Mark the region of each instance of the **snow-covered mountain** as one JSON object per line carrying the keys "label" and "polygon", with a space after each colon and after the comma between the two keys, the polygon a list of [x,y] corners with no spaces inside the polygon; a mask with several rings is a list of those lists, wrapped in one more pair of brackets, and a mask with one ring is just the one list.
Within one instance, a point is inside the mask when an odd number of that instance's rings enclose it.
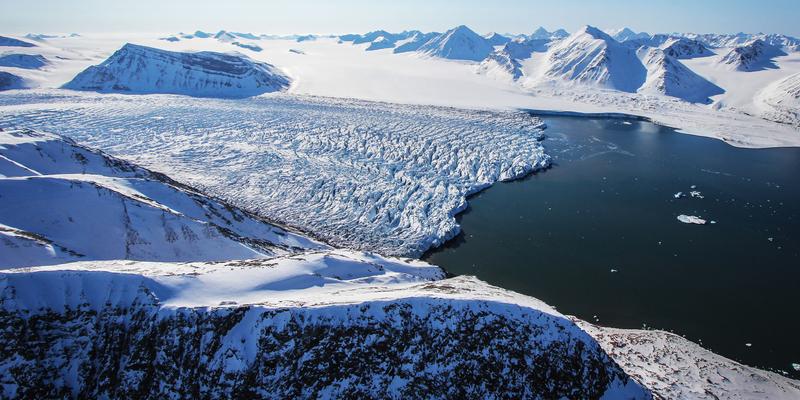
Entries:
{"label": "snow-covered mountain", "polygon": [[640,39],[634,39],[626,41],[623,45],[638,49],[642,47],[648,47],[659,48],[665,52],[669,56],[679,59],[689,59],[710,56],[716,54],[699,40],[676,35],[656,34],[651,37]]}
{"label": "snow-covered mountain", "polygon": [[230,43],[233,45],[244,49],[249,50],[256,52],[260,52],[263,50],[262,47],[252,43],[244,43],[237,41]]}
{"label": "snow-covered mountain", "polygon": [[486,59],[482,61],[479,67],[479,72],[492,76],[497,76],[498,74],[510,76],[514,80],[518,79],[523,76],[522,65],[522,61],[528,59],[535,52],[546,52],[550,46],[555,42],[550,39],[518,39],[507,43],[500,49],[493,52]]}
{"label": "snow-covered mountain", "polygon": [[495,32],[493,32],[484,36],[484,37],[490,44],[494,46],[498,46],[503,45],[511,41],[511,38],[501,35]]}
{"label": "snow-covered mountain", "polygon": [[623,28],[609,31],[609,34],[616,40],[620,42],[624,42],[629,40],[644,39],[649,39],[650,35],[645,32],[635,32],[627,27]]}
{"label": "snow-covered mountain", "polygon": [[163,50],[128,43],[101,64],[87,68],[63,87],[68,89],[128,93],[162,93],[181,94],[202,97],[246,97],[264,93],[285,90],[290,85],[290,78],[277,68],[267,63],[255,61],[243,55],[211,52],[183,53]]}
{"label": "snow-covered mountain", "polygon": [[395,53],[399,53],[412,52],[416,51],[425,44],[429,41],[441,34],[437,32],[423,33],[418,31],[406,39],[401,42],[397,44],[393,51]]}
{"label": "snow-covered mountain", "polygon": [[720,59],[719,63],[729,69],[748,72],[777,68],[772,59],[775,57],[786,55],[780,48],[769,44],[760,39],[755,39],[744,44],[734,47]]}
{"label": "snow-covered mountain", "polygon": [[218,40],[224,42],[231,42],[237,40],[236,36],[224,30],[220,30],[220,31],[216,33],[213,37]]}
{"label": "snow-covered mountain", "polygon": [[36,47],[36,44],[21,40],[10,37],[0,36],[0,47]]}
{"label": "snow-covered mountain", "polygon": [[77,260],[117,259],[190,261],[195,260],[224,260],[244,258],[259,258],[325,247],[300,235],[290,232],[161,175],[55,135],[25,130],[2,130],[0,137],[0,268],[36,265],[45,265]]}
{"label": "snow-covered mountain", "polygon": [[640,52],[640,57],[647,69],[647,79],[638,92],[647,93],[656,93],[679,98],[690,102],[709,103],[709,97],[724,93],[724,90],[693,72],[674,57],[670,56],[667,52],[658,48],[643,48]]}
{"label": "snow-covered mountain", "polygon": [[634,50],[622,45],[607,34],[599,29],[590,26],[586,26],[554,45],[549,51],[543,73],[544,77],[555,80],[571,82],[634,93],[646,80],[647,71],[638,58]]}
{"label": "snow-covered mountain", "polygon": [[691,39],[696,40],[711,48],[724,48],[735,47],[746,44],[755,40],[761,40],[770,45],[790,51],[796,51],[800,50],[800,39],[791,36],[780,34],[765,34],[761,33],[755,34],[740,33],[734,34],[705,34],[686,33],[677,35]]}
{"label": "snow-covered mountain", "polygon": [[370,45],[365,50],[370,51],[378,50],[395,47],[395,42],[388,38],[381,36],[370,43]]}
{"label": "snow-covered mountain", "polygon": [[430,56],[438,57],[455,60],[481,61],[487,57],[494,49],[492,44],[486,39],[465,26],[461,25],[437,36],[430,40],[420,47],[417,51]]}
{"label": "snow-covered mountain", "polygon": [[2,54],[0,57],[0,66],[27,69],[38,69],[47,65],[49,62],[44,56],[36,54]]}
{"label": "snow-covered mountain", "polygon": [[563,29],[558,29],[552,32],[547,31],[544,27],[539,27],[527,38],[534,40],[545,40],[562,39],[568,37],[569,33]]}
{"label": "snow-covered mountain", "polygon": [[23,78],[10,72],[0,71],[0,91],[6,90],[17,89],[21,89],[26,87],[25,82]]}
{"label": "snow-covered mountain", "polygon": [[700,41],[683,37],[668,37],[658,46],[663,50],[666,55],[679,59],[690,59],[698,57],[704,57],[714,55],[714,53],[710,50]]}

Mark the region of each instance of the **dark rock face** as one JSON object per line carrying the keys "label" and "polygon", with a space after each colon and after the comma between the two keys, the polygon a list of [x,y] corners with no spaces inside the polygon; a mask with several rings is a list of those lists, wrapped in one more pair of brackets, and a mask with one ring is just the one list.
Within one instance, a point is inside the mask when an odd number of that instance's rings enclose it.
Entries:
{"label": "dark rock face", "polygon": [[0,46],[17,47],[36,47],[36,45],[32,43],[4,36],[0,36]]}
{"label": "dark rock face", "polygon": [[16,89],[20,89],[24,87],[24,80],[20,77],[16,75],[4,71],[0,71],[0,91],[5,90]]}
{"label": "dark rock face", "polygon": [[565,320],[513,306],[473,301],[445,301],[429,298],[317,308],[270,309],[258,307],[218,308],[161,308],[153,293],[140,286],[134,301],[124,306],[107,304],[98,309],[86,303],[63,310],[15,311],[15,289],[3,282],[0,303],[0,376],[6,397],[29,398],[368,398],[599,398],[613,385],[627,384],[628,378],[590,338]]}
{"label": "dark rock face", "polygon": [[40,55],[18,54],[6,54],[1,56],[0,57],[0,66],[21,68],[26,69],[38,69],[50,63],[48,61],[45,57]]}

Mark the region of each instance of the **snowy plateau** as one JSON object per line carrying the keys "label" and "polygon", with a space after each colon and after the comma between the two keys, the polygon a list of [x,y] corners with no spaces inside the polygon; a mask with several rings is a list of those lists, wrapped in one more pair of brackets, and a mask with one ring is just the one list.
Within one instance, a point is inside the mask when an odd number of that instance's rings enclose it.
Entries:
{"label": "snowy plateau", "polygon": [[780,35],[651,34],[585,27],[571,34],[539,28],[531,34],[479,34],[462,25],[442,33],[413,31],[340,35],[266,35],[231,31],[129,35],[0,35],[0,398],[657,398],[800,398],[800,382],[723,358],[681,337],[663,331],[607,329],[562,314],[545,303],[466,276],[453,277],[417,257],[459,233],[455,215],[467,207],[467,197],[500,181],[517,179],[549,167],[546,124],[529,112],[635,116],[744,147],[800,146],[800,40]]}

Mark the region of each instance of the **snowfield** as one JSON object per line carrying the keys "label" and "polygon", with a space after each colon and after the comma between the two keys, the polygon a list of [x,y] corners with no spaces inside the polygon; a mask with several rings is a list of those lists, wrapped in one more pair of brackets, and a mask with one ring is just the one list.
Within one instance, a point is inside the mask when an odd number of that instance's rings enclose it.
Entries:
{"label": "snowfield", "polygon": [[24,127],[59,133],[168,175],[268,219],[301,228],[336,246],[372,250],[389,255],[420,256],[424,251],[453,237],[460,230],[453,216],[466,206],[466,196],[499,181],[519,178],[550,164],[540,142],[544,127],[541,120],[522,112],[491,112],[279,95],[240,100],[216,100],[169,96],[134,96],[28,92],[28,95],[0,97],[1,128]]}

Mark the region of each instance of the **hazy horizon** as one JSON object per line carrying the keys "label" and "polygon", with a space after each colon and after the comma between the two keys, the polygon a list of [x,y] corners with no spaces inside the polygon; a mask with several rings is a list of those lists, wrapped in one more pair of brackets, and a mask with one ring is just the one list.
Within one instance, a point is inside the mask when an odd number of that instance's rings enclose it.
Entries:
{"label": "hazy horizon", "polygon": [[4,11],[0,19],[5,34],[54,33],[169,32],[204,30],[209,31],[228,30],[244,32],[280,34],[328,34],[359,33],[379,29],[394,31],[417,29],[425,31],[443,31],[458,25],[466,25],[478,32],[529,33],[541,25],[550,31],[561,27],[571,32],[586,24],[605,29],[628,27],[638,32],[659,33],[684,32],[707,33],[773,33],[800,36],[800,24],[795,23],[800,13],[800,1],[773,0],[768,7],[751,0],[691,2],[687,0],[665,2],[645,2],[630,0],[617,0],[600,3],[581,0],[568,0],[557,3],[510,0],[500,5],[468,0],[455,5],[442,1],[411,0],[402,3],[347,0],[333,4],[320,0],[308,0],[301,3],[282,0],[269,2],[241,0],[230,1],[225,4],[210,0],[194,1],[179,0],[164,3],[153,0],[141,0],[136,3],[87,0],[68,2],[57,0],[35,0],[27,2],[0,0]]}

